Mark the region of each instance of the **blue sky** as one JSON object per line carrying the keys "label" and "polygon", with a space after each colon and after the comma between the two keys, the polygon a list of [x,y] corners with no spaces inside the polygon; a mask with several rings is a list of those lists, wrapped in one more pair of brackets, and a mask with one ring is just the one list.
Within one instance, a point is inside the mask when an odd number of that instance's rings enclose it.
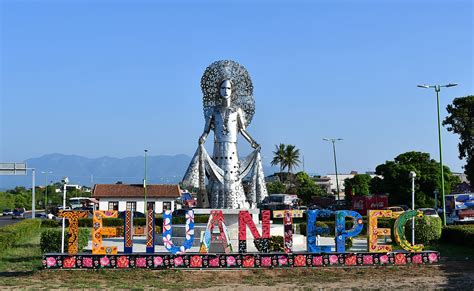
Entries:
{"label": "blue sky", "polygon": [[[461,85],[441,91],[441,115],[446,116],[446,106],[456,97],[473,94],[473,3],[468,1],[229,1],[10,1],[2,0],[1,5],[0,161],[12,162],[55,152],[93,157],[108,156],[121,157],[142,155],[145,147],[151,155],[193,154],[203,127],[200,79],[206,67],[215,60],[232,59],[244,65],[252,76],[257,112],[248,130],[261,145],[264,158],[268,164],[275,143],[294,143],[304,155],[306,171],[322,174],[334,172],[331,145],[321,140],[324,136],[345,138],[337,145],[338,165],[340,172],[373,170],[376,166],[408,150],[425,151],[438,158],[435,91],[416,88],[417,83],[430,84],[456,82]],[[455,171],[462,171],[457,149],[458,136],[443,130],[444,162]],[[249,151],[248,145],[241,145],[243,154]]]}

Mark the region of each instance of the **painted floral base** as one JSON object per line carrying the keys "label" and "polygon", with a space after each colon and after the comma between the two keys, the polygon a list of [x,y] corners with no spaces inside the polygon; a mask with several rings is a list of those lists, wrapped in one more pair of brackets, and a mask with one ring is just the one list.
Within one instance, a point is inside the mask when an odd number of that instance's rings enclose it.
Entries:
{"label": "painted floral base", "polygon": [[406,252],[376,253],[294,253],[287,254],[283,253],[271,253],[219,254],[188,253],[180,255],[176,255],[160,253],[150,254],[139,253],[133,254],[103,255],[81,254],[70,256],[66,254],[43,254],[43,268],[48,269],[120,269],[137,268],[160,269],[204,269],[233,268],[282,268],[305,267],[340,267],[363,266],[403,265],[424,264],[435,264],[439,262],[439,252],[425,251],[412,253]]}

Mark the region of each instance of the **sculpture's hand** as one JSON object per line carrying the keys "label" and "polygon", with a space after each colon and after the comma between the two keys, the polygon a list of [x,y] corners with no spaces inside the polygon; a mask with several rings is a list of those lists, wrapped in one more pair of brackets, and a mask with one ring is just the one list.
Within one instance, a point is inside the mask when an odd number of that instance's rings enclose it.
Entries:
{"label": "sculpture's hand", "polygon": [[254,141],[253,141],[251,145],[252,147],[253,148],[258,150],[259,152],[261,148],[261,146],[259,144]]}
{"label": "sculpture's hand", "polygon": [[207,136],[203,135],[199,138],[198,143],[200,145],[201,145],[205,143],[206,137]]}

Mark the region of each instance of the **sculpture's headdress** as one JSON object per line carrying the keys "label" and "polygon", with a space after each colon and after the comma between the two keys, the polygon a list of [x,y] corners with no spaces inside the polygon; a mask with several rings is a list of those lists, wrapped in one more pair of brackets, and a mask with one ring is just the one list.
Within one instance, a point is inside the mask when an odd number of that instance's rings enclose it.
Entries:
{"label": "sculpture's headdress", "polygon": [[232,83],[232,90],[231,101],[232,105],[241,108],[245,114],[245,122],[247,127],[250,123],[255,111],[255,103],[253,97],[253,85],[247,70],[241,65],[234,61],[230,60],[221,60],[213,63],[207,67],[201,79],[201,87],[203,94],[203,104],[205,117],[216,105],[221,103],[220,88],[221,83],[225,80],[230,80]]}

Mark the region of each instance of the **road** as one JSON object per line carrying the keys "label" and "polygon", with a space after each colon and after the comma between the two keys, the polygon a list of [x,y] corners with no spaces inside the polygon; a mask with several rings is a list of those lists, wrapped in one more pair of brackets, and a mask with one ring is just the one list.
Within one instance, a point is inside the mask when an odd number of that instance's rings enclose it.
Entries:
{"label": "road", "polygon": [[[21,221],[21,219],[12,219],[12,216],[10,215],[8,216],[0,216],[0,227],[2,227],[11,224]],[[31,211],[26,211],[25,214],[25,218],[31,218]],[[43,214],[45,213],[44,210],[39,210],[41,211],[36,211],[36,214]]]}

